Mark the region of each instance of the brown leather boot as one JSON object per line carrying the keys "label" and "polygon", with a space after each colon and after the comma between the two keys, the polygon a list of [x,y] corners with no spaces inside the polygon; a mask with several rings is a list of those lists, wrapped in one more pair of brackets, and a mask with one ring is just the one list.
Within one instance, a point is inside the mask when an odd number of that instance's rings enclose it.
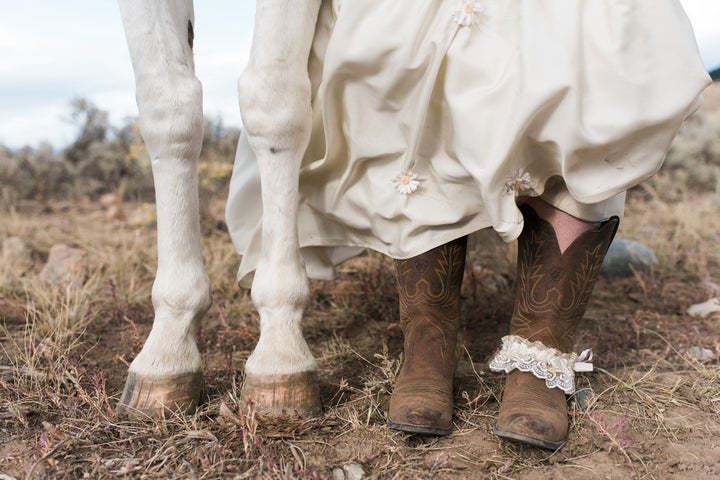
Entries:
{"label": "brown leather boot", "polygon": [[453,378],[457,362],[456,349],[459,328],[460,310],[459,299],[465,263],[467,237],[463,237],[407,260],[395,260],[400,304],[400,323],[404,336],[404,361],[399,373],[390,402],[387,424],[391,428],[408,432],[437,435],[448,435],[452,429],[453,399]]}
{"label": "brown leather boot", "polygon": [[575,331],[584,314],[604,257],[615,234],[619,221],[615,216],[594,229],[582,234],[561,254],[553,226],[539,217],[531,207],[523,206],[525,225],[518,244],[517,283],[515,306],[510,327],[510,335],[503,338],[503,348],[491,362],[490,369],[508,372],[503,398],[494,432],[500,437],[548,449],[557,449],[563,446],[567,438],[568,428],[566,395],[574,392],[574,366],[588,364],[577,363],[577,355],[573,353]]}

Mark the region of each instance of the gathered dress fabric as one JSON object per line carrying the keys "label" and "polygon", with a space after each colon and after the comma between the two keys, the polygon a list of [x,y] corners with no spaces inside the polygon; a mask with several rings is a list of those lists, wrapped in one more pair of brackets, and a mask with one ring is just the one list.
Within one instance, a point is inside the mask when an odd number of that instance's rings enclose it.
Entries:
{"label": "gathered dress fabric", "polygon": [[[368,247],[397,259],[409,258],[474,231],[491,226],[506,242],[518,238],[524,219],[517,206],[534,195],[583,220],[596,221],[622,214],[625,191],[657,172],[682,121],[700,105],[701,93],[709,82],[688,20],[678,0],[437,0],[422,2],[414,0],[325,0],[321,7],[308,66],[312,87],[313,125],[310,143],[304,156],[300,175],[299,242],[310,278],[332,279],[335,265]],[[255,156],[243,134],[238,147],[226,211],[227,222],[235,247],[242,258],[238,278],[242,286],[249,286],[260,255],[262,212],[259,175]]]}

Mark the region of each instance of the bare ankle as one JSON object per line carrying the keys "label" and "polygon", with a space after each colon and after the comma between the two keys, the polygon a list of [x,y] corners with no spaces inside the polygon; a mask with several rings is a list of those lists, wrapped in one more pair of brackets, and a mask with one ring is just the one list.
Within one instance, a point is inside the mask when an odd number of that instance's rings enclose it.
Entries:
{"label": "bare ankle", "polygon": [[573,242],[578,237],[582,234],[599,226],[601,222],[587,222],[571,215],[551,205],[538,197],[532,197],[527,200],[526,204],[532,208],[537,214],[541,218],[551,224],[555,232],[561,252],[564,252]]}

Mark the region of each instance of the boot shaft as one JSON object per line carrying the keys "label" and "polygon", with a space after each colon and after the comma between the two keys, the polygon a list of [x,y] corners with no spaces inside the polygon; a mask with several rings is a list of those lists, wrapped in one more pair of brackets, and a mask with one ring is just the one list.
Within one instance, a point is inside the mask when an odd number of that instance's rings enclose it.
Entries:
{"label": "boot shaft", "polygon": [[395,261],[399,299],[401,327],[405,330],[411,322],[431,318],[435,321],[452,325],[454,329],[458,329],[460,310],[459,299],[465,265],[467,235],[409,259]]}
{"label": "boot shaft", "polygon": [[530,206],[521,207],[525,220],[525,225],[518,242],[517,282],[515,306],[511,322],[510,333],[534,341],[540,341],[547,346],[569,354],[573,347],[575,331],[584,314],[605,255],[617,230],[619,219],[615,216],[594,229],[581,234],[564,252],[560,251],[555,231],[550,223],[540,218]]}

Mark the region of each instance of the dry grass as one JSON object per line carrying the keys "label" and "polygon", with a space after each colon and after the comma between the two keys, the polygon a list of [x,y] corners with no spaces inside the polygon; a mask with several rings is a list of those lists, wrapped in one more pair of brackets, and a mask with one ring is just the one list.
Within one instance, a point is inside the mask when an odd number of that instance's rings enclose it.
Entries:
{"label": "dry grass", "polygon": [[[150,328],[152,313],[149,297],[155,266],[153,228],[134,229],[109,220],[93,204],[17,205],[13,214],[0,215],[0,240],[14,235],[24,238],[32,247],[32,269],[14,280],[3,264],[0,296],[0,473],[16,478],[230,478],[311,479],[332,478],[344,466],[361,467],[370,479],[449,478],[541,479],[558,478],[717,478],[720,474],[720,362],[720,328],[716,318],[693,319],[684,312],[688,306],[714,296],[720,277],[720,195],[711,190],[692,194],[673,187],[671,175],[661,174],[649,185],[632,193],[620,234],[651,246],[660,260],[653,273],[622,280],[600,280],[580,332],[579,343],[595,350],[597,371],[579,378],[581,389],[571,403],[571,441],[557,453],[501,442],[490,433],[502,391],[502,377],[487,370],[486,363],[506,329],[512,302],[513,246],[503,244],[489,231],[473,235],[463,293],[462,359],[456,378],[456,430],[451,436],[438,439],[398,433],[385,428],[385,411],[401,358],[402,336],[398,327],[392,262],[373,253],[343,265],[337,282],[312,282],[313,302],[306,315],[306,336],[320,364],[324,414],[317,419],[276,421],[261,417],[238,403],[243,364],[258,337],[258,319],[247,294],[234,285],[237,259],[225,232],[217,228],[222,205],[208,205],[203,242],[215,302],[203,324],[199,339],[206,364],[206,390],[203,404],[194,415],[144,422],[117,419],[111,414],[123,385],[127,364],[139,349]],[[70,290],[44,285],[36,278],[51,246],[61,242],[87,250],[88,272],[83,288]],[[686,353],[694,345],[712,350],[715,357],[700,363]]]}
{"label": "dry grass", "polygon": [[[583,397],[572,405],[572,430],[569,445],[555,453],[500,442],[490,434],[502,389],[502,377],[486,370],[486,362],[506,327],[511,302],[512,250],[486,231],[474,235],[464,289],[464,353],[457,377],[456,430],[451,437],[436,439],[392,432],[383,425],[387,404],[400,361],[402,337],[398,327],[392,263],[374,253],[344,265],[336,282],[313,282],[313,305],[307,312],[306,333],[320,364],[324,415],[317,419],[278,422],[260,417],[238,405],[242,366],[257,337],[258,320],[247,295],[234,286],[236,258],[222,230],[207,230],[204,240],[206,261],[214,286],[214,304],[199,335],[208,373],[205,401],[196,414],[154,423],[115,419],[111,412],[123,384],[127,362],[136,354],[153,320],[149,299],[154,269],[154,229],[132,229],[110,221],[79,222],[93,212],[82,205],[51,213],[33,212],[4,216],[2,236],[17,235],[30,240],[36,262],[31,272],[0,290],[4,300],[28,306],[23,315],[5,313],[0,336],[0,472],[19,478],[330,478],[334,468],[357,463],[371,478],[576,478],[599,475],[615,478],[671,478],[682,475],[709,478],[720,473],[717,463],[720,403],[718,358],[699,363],[685,353],[693,345],[720,351],[717,321],[690,319],[683,309],[713,294],[709,282],[720,278],[718,198],[715,194],[694,195],[668,204],[659,196],[640,192],[631,196],[621,234],[651,245],[660,261],[653,274],[620,281],[600,281],[581,333],[581,342],[595,348],[598,371],[580,379]],[[41,284],[36,274],[52,243],[63,242],[88,250],[88,277],[82,289],[68,290]]]}

